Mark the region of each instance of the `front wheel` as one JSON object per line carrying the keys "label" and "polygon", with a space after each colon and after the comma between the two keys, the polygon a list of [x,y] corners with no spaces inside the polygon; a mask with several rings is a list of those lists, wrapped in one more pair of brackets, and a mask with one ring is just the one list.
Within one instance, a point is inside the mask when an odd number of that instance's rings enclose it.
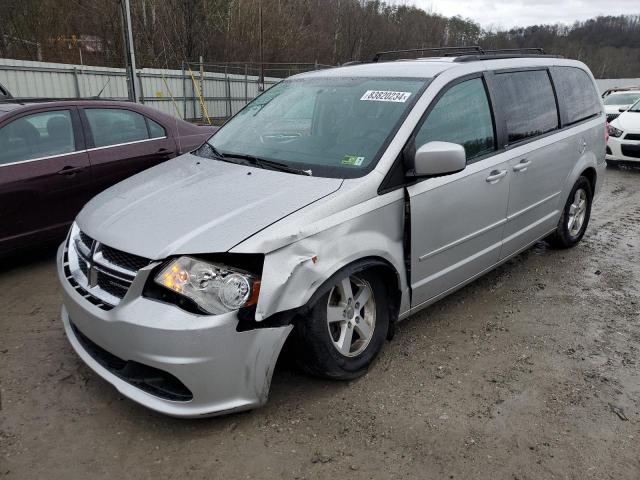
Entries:
{"label": "front wheel", "polygon": [[589,222],[593,195],[590,182],[586,177],[580,177],[574,186],[567,200],[555,232],[548,238],[549,242],[554,246],[558,248],[569,248],[575,246],[583,237]]}
{"label": "front wheel", "polygon": [[311,308],[307,317],[299,320],[294,329],[294,349],[296,361],[303,370],[314,375],[335,379],[352,379],[364,374],[379,352],[387,335],[389,324],[389,308],[385,303],[388,297],[385,283],[375,274],[364,271],[342,277],[330,287],[329,291],[317,299]]}

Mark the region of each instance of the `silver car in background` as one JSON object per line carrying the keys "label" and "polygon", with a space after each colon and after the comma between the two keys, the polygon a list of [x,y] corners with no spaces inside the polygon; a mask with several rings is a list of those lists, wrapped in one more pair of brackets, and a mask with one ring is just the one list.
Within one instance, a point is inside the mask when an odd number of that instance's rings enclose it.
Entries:
{"label": "silver car in background", "polygon": [[605,167],[605,117],[592,75],[583,63],[548,56],[470,55],[354,65],[293,76],[263,93],[220,129],[201,148],[125,180],[94,198],[80,213],[58,255],[58,272],[64,295],[62,318],[71,345],[91,368],[129,398],[159,412],[180,417],[196,417],[254,408],[266,402],[273,370],[285,340],[289,339],[294,359],[309,373],[336,379],[352,379],[365,373],[399,320],[421,310],[544,238],[557,247],[571,247],[582,239],[588,224],[592,203],[603,182]]}

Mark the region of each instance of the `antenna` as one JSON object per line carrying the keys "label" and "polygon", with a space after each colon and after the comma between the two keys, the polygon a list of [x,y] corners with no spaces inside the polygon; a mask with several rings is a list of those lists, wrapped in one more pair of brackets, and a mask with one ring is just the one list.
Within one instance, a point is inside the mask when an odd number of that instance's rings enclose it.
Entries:
{"label": "antenna", "polygon": [[99,99],[102,94],[106,88],[109,84],[111,80],[111,78],[108,78],[107,82],[104,85],[98,94],[93,98],[98,99]]}

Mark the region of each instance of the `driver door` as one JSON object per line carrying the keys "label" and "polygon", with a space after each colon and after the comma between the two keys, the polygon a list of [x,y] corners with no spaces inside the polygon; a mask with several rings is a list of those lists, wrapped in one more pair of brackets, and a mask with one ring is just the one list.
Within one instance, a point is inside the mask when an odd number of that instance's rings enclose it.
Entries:
{"label": "driver door", "polygon": [[499,260],[508,202],[510,176],[506,157],[496,153],[496,136],[491,106],[483,76],[463,80],[451,86],[439,97],[414,135],[416,148],[430,141],[446,141],[464,146],[467,158],[467,168],[459,173],[423,180],[407,187],[410,199],[411,265],[412,308],[434,300],[495,265]]}

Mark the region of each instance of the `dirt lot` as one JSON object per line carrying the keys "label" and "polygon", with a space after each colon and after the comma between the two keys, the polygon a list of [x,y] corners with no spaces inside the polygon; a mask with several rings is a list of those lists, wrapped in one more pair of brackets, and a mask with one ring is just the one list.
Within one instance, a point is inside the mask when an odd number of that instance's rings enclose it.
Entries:
{"label": "dirt lot", "polygon": [[0,274],[0,368],[1,390],[0,431],[0,478],[15,479],[222,478],[350,478],[640,479],[640,171],[610,170],[584,242],[571,251],[552,251],[542,243],[452,296],[400,324],[396,336],[367,375],[353,382],[336,383],[307,377],[282,361],[277,369],[268,406],[252,412],[201,420],[178,420],[155,414],[124,398],[81,363],[65,339],[59,318],[60,298],[51,250],[32,258],[14,259]]}

